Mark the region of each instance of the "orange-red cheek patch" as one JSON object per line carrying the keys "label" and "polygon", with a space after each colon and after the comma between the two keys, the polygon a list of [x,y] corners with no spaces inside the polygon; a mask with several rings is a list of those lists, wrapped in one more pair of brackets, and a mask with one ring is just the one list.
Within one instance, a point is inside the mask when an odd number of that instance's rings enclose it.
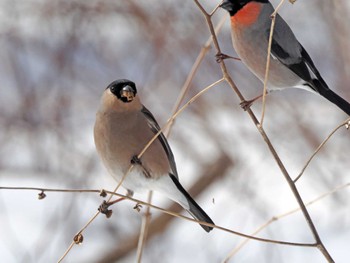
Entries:
{"label": "orange-red cheek patch", "polygon": [[255,23],[259,16],[262,7],[262,3],[251,2],[247,4],[235,14],[235,15],[231,17],[231,23],[235,24],[239,24],[247,26],[252,24]]}

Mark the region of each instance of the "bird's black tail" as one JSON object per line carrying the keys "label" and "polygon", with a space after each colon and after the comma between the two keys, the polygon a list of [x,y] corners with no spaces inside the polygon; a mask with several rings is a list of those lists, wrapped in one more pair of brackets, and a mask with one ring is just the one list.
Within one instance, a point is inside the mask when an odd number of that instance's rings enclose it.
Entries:
{"label": "bird's black tail", "polygon": [[[211,219],[204,211],[193,199],[182,186],[178,180],[174,175],[170,174],[170,176],[172,180],[175,184],[179,190],[186,198],[189,204],[189,210],[187,210],[192,216],[193,217],[197,220],[209,223],[214,225],[214,223]],[[201,225],[201,226],[206,232],[210,232],[213,228],[205,225]]]}
{"label": "bird's black tail", "polygon": [[314,79],[311,81],[313,88],[315,88],[318,93],[336,105],[342,110],[350,116],[350,103],[345,100],[338,95],[330,89],[329,88],[323,79],[322,78],[320,79]]}

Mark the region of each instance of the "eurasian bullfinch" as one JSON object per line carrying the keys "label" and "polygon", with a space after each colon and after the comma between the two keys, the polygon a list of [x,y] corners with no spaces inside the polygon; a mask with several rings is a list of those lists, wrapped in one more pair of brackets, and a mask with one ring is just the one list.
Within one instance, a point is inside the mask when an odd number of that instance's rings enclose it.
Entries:
{"label": "eurasian bullfinch", "polygon": [[[144,190],[153,190],[161,193],[179,204],[193,216],[197,220],[209,223],[214,224],[210,218],[193,199],[180,184],[174,157],[170,147],[162,132],[144,153],[139,160],[137,156],[160,129],[160,127],[151,112],[141,104],[136,87],[134,82],[126,79],[122,79],[112,82],[103,93],[99,109],[96,115],[96,120],[94,128],[94,138],[97,151],[103,163],[111,175],[120,183],[124,175],[128,170],[132,163],[134,166],[130,173],[126,176],[122,184],[128,191],[129,195]],[[212,227],[201,225],[204,230],[208,232],[212,230]]]}
{"label": "eurasian bullfinch", "polygon": [[[345,100],[331,90],[321,76],[309,55],[304,48],[298,41],[290,28],[283,18],[277,14],[275,22],[271,50],[271,56],[267,89],[270,91],[293,87],[300,88],[317,93],[321,95],[336,105],[350,116],[350,104]],[[268,0],[226,0],[220,5],[230,13],[232,39],[234,48],[244,64],[262,81],[264,82],[267,57],[269,37],[271,26],[271,16],[275,9]],[[254,100],[248,102],[249,106]]]}

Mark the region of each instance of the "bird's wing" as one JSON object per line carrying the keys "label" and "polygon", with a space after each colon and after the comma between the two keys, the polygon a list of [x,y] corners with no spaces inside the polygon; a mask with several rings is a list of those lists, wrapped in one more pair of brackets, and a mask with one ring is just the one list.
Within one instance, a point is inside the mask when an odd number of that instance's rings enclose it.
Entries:
{"label": "bird's wing", "polygon": [[[317,79],[321,78],[321,77],[313,62],[308,54],[301,44],[299,43],[294,34],[286,22],[277,14],[273,37],[271,48],[271,52],[272,56],[278,59],[282,63],[307,83],[311,82],[313,78],[311,75],[313,73]],[[269,38],[270,31],[266,32],[266,37]]]}
{"label": "bird's wing", "polygon": [[[163,147],[165,151],[169,161],[170,167],[175,177],[178,179],[178,175],[174,156],[168,143],[166,138],[163,133],[160,133],[158,137],[157,137]],[[158,133],[161,129],[153,115],[144,105],[141,111],[144,115],[150,128],[154,134]]]}

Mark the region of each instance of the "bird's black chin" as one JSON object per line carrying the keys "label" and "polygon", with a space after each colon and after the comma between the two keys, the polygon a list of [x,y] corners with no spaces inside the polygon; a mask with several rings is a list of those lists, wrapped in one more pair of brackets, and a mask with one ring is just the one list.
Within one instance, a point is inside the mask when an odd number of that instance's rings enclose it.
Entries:
{"label": "bird's black chin", "polygon": [[133,101],[133,99],[131,100],[125,97],[120,97],[122,98],[119,98],[122,102],[127,103],[129,103]]}
{"label": "bird's black chin", "polygon": [[[222,8],[228,11],[230,15],[230,16],[234,16],[238,11],[239,10],[244,6],[246,1],[240,1],[230,0],[226,0],[219,6]],[[245,3],[242,3],[243,2]]]}
{"label": "bird's black chin", "polygon": [[223,1],[223,3],[219,6],[222,8],[230,12],[231,11],[232,11],[234,4],[229,1],[225,0],[227,1]]}

